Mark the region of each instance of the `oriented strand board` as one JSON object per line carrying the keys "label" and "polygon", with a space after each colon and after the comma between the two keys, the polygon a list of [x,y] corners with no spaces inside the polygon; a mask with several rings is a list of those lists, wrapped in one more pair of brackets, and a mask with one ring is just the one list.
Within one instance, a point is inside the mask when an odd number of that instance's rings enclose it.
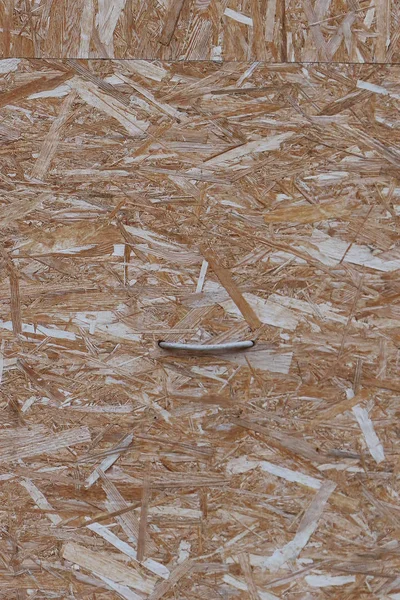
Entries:
{"label": "oriented strand board", "polygon": [[353,0],[347,2],[318,0],[288,0],[286,7],[287,21],[286,41],[287,45],[287,61],[319,61],[326,62],[387,63],[399,61],[399,32],[400,4],[392,0],[384,0],[360,2]]}
{"label": "oriented strand board", "polygon": [[[400,213],[398,104],[400,67],[183,63],[127,61],[0,61],[0,169],[0,596],[11,600],[24,598],[171,599],[247,598],[263,600],[397,598],[400,593],[398,456],[400,451],[398,419],[400,279],[399,218]],[[174,354],[157,347],[159,339],[202,343],[254,339],[256,345],[248,351],[218,355]]]}
{"label": "oriented strand board", "polygon": [[3,57],[114,58],[128,58],[180,60],[252,60],[285,60],[283,44],[285,21],[284,3],[279,0],[229,0],[125,0],[58,0],[53,2],[46,0],[2,0],[0,18],[4,24],[0,37],[0,50]]}
{"label": "oriented strand board", "polygon": [[399,60],[399,4],[391,0],[345,2],[337,0],[82,0],[1,0],[0,5],[0,56],[5,57],[88,58],[124,58],[178,60],[253,60],[273,62],[299,61],[348,62],[390,62]]}

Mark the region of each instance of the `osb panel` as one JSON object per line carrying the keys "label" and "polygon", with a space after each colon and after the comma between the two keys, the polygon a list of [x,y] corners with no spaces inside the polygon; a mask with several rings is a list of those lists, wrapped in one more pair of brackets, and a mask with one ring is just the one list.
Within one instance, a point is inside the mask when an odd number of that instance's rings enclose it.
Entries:
{"label": "osb panel", "polygon": [[399,40],[400,6],[398,2],[390,0],[384,0],[360,2],[356,0],[335,1],[327,0],[287,0],[287,60],[294,61],[354,62],[358,63],[399,61]]}
{"label": "osb panel", "polygon": [[36,0],[1,0],[2,13],[0,18],[4,24],[0,39],[0,47],[3,57],[115,58],[131,58],[181,60],[212,59],[241,60],[284,60],[283,36],[285,19],[284,3],[280,0],[178,0]]}
{"label": "osb panel", "polygon": [[[0,592],[2,598],[259,599],[399,598],[399,571],[398,396],[399,301],[400,297],[398,67],[271,66],[231,63],[225,65],[104,61],[92,62],[33,62],[10,59],[1,63],[1,263]],[[208,355],[171,353],[158,348],[159,339],[203,343],[254,339],[256,345],[247,352]]]}
{"label": "osb panel", "polygon": [[270,62],[300,61],[391,62],[399,59],[399,4],[390,0],[369,1],[315,0],[82,0],[0,0],[0,52],[3,57],[100,58],[130,58],[176,60],[266,60]]}

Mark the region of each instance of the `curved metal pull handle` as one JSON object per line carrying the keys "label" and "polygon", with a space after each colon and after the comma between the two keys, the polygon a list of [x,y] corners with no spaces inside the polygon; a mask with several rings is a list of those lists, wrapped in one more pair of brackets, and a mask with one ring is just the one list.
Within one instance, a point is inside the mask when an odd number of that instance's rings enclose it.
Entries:
{"label": "curved metal pull handle", "polygon": [[221,351],[230,351],[241,350],[253,347],[255,343],[254,341],[241,341],[228,343],[218,344],[202,344],[180,343],[161,341],[159,341],[158,344],[161,348],[169,350],[183,350],[200,352]]}

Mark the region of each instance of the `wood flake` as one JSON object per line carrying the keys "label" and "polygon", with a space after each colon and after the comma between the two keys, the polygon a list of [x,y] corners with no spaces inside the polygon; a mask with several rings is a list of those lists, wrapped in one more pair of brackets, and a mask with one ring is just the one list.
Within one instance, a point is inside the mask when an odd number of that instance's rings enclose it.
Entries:
{"label": "wood flake", "polygon": [[378,464],[385,460],[385,456],[383,447],[374,429],[373,423],[368,414],[368,411],[358,404],[351,409],[364,435],[366,443],[371,454]]}
{"label": "wood flake", "polygon": [[86,570],[99,576],[105,577],[118,584],[125,585],[142,592],[149,594],[154,590],[154,580],[148,577],[145,579],[135,570],[122,564],[117,560],[112,558],[111,555],[104,555],[72,542],[65,544],[62,550],[62,555],[64,559],[78,565]]}

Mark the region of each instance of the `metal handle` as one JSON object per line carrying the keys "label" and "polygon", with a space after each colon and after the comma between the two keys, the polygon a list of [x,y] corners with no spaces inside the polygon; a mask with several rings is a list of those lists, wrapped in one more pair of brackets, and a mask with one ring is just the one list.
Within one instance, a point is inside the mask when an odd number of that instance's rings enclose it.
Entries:
{"label": "metal handle", "polygon": [[253,347],[255,343],[254,341],[241,341],[228,343],[218,344],[205,344],[177,343],[173,342],[159,341],[158,344],[161,348],[169,350],[183,350],[200,352],[221,351],[231,351],[240,350]]}

